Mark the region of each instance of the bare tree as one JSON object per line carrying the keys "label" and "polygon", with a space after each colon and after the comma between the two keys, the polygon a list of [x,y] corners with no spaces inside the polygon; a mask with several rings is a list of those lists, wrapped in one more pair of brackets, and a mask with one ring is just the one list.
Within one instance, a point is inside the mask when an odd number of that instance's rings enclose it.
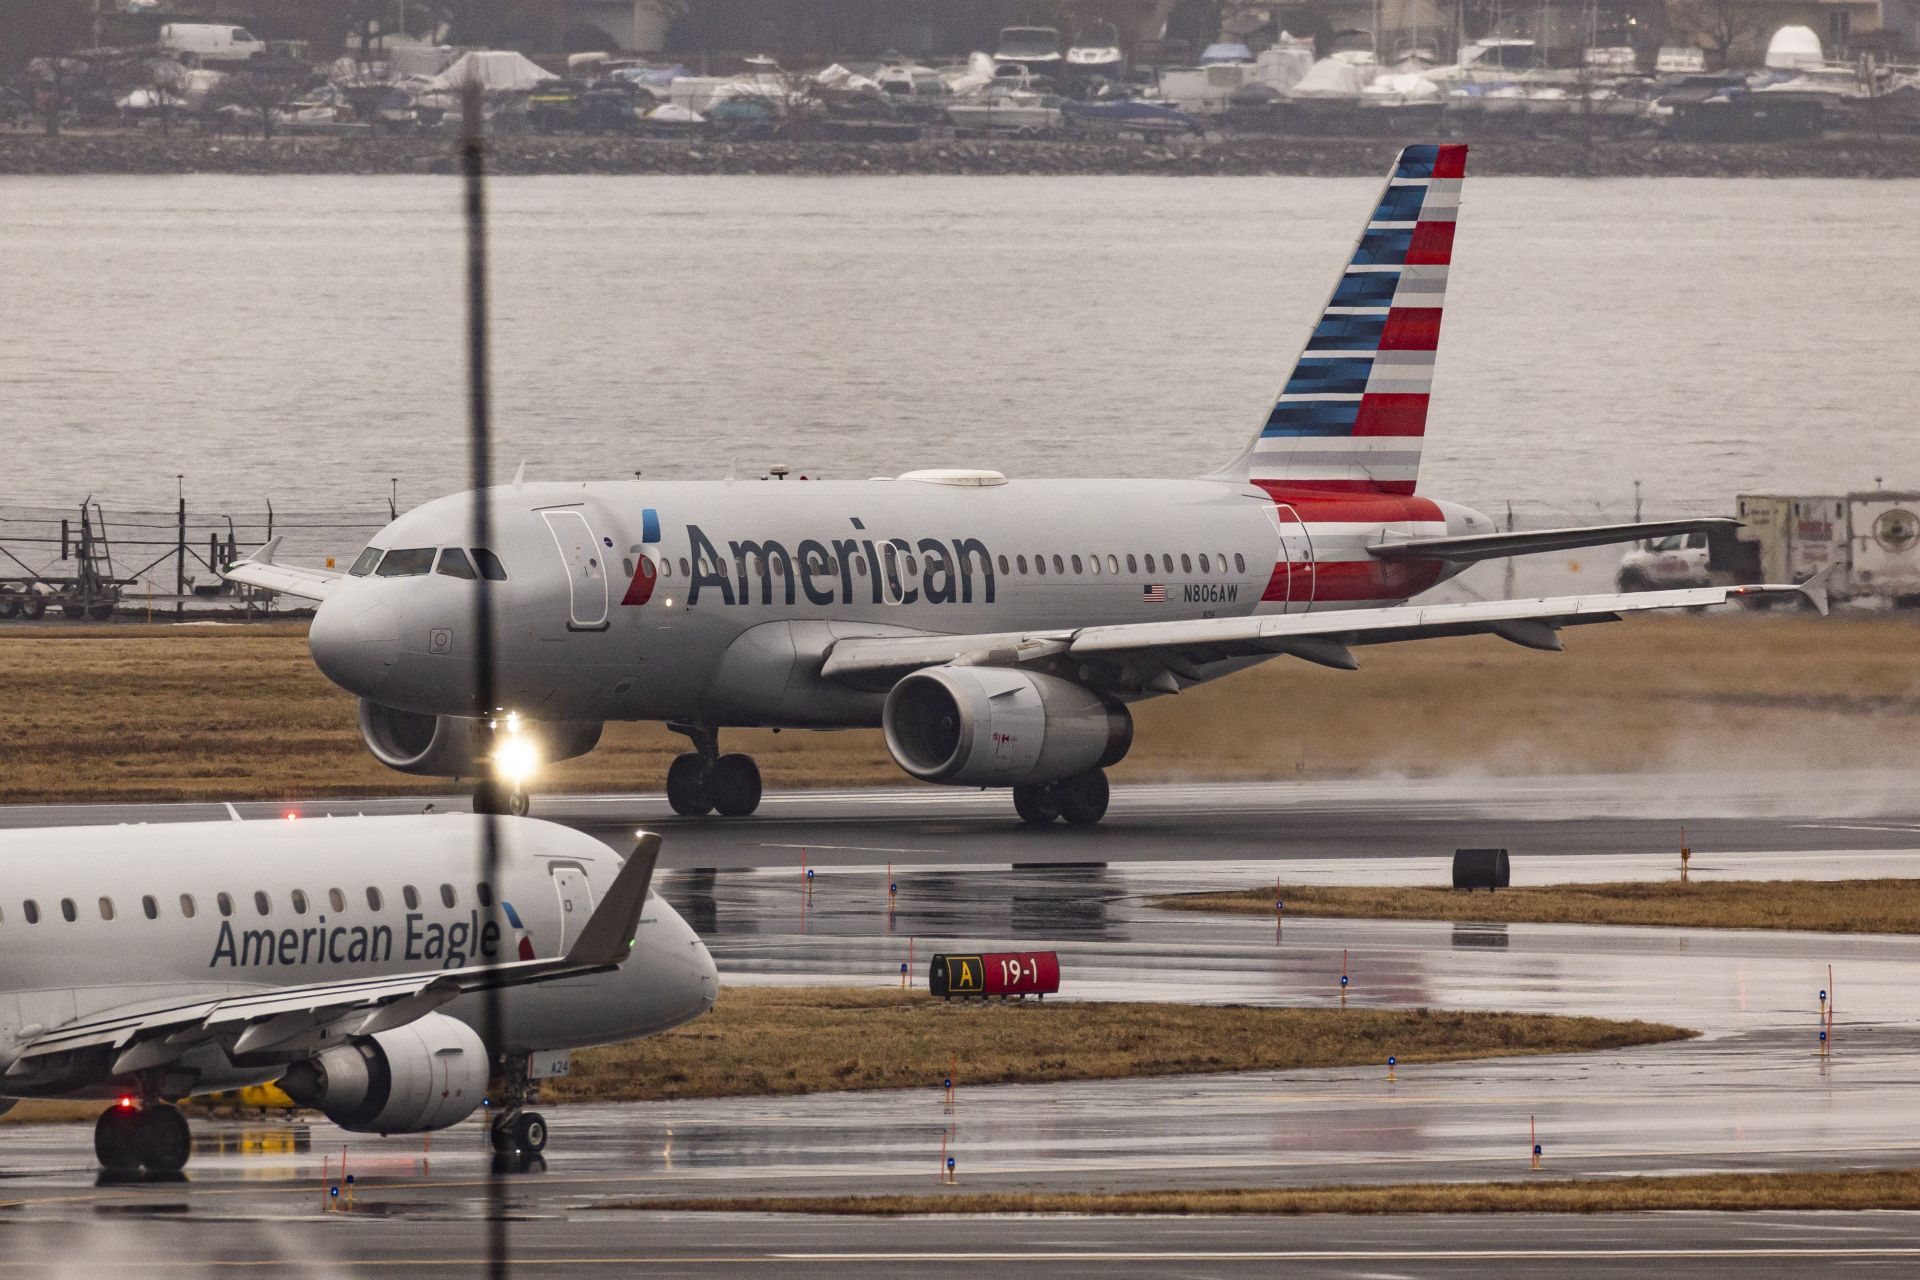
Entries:
{"label": "bare tree", "polygon": [[1670,33],[1694,36],[1694,42],[1713,55],[1715,69],[1722,69],[1728,65],[1733,50],[1755,42],[1765,33],[1768,24],[1766,17],[1751,0],[1667,0],[1667,28]]}
{"label": "bare tree", "polygon": [[257,116],[264,140],[271,141],[277,121],[290,102],[314,80],[313,68],[296,60],[257,58],[227,75],[216,94],[220,105],[237,107],[250,116]]}

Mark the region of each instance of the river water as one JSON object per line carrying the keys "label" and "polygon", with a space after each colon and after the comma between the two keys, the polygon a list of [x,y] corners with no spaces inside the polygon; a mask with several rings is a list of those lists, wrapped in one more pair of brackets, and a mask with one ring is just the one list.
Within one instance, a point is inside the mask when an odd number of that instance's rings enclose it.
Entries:
{"label": "river water", "polygon": [[[496,416],[503,475],[524,458],[533,476],[748,476],[775,462],[839,478],[942,465],[991,466],[1017,475],[1195,475],[1234,455],[1264,415],[1379,185],[1352,179],[549,177],[494,182]],[[1920,182],[1486,179],[1467,185],[1421,489],[1494,508],[1504,501],[1584,519],[1630,511],[1634,479],[1644,480],[1648,512],[1729,510],[1734,492],[1920,485]],[[383,505],[395,476],[402,507],[464,484],[459,189],[448,178],[278,177],[0,178],[0,415],[10,504],[68,504],[90,493],[118,507],[171,505],[178,475],[194,505],[313,510]]]}

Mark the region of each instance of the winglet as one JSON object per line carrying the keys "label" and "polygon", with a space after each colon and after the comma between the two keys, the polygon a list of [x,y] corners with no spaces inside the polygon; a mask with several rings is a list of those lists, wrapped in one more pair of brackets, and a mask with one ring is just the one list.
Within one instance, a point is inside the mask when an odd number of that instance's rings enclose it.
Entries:
{"label": "winglet", "polygon": [[520,491],[524,483],[527,464],[523,459],[514,473],[511,487],[516,492]]}
{"label": "winglet", "polygon": [[1796,587],[1799,592],[1815,609],[1820,615],[1825,616],[1830,613],[1829,581],[1835,569],[1834,564],[1827,564]]}
{"label": "winglet", "polygon": [[245,557],[238,563],[252,563],[268,565],[274,564],[277,551],[284,538],[284,533],[273,537]]}
{"label": "winglet", "polygon": [[662,843],[659,835],[640,831],[634,850],[566,955],[567,965],[585,968],[616,966],[625,960],[631,951],[637,927],[644,909]]}

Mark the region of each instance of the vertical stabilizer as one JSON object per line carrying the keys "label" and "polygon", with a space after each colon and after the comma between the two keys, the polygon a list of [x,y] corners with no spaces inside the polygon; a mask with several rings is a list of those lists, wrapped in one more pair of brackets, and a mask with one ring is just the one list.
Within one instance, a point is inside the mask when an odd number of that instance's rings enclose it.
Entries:
{"label": "vertical stabilizer", "polygon": [[1404,147],[1346,267],[1262,429],[1247,451],[1216,478],[1250,480],[1275,492],[1298,491],[1410,494],[1415,489],[1467,149],[1463,143]]}

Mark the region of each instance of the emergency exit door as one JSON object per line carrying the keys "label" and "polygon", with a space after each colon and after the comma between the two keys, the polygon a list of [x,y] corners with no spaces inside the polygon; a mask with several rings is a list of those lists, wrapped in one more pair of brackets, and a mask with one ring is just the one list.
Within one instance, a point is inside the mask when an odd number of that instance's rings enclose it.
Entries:
{"label": "emergency exit door", "polygon": [[590,883],[581,869],[570,866],[555,866],[551,872],[559,902],[562,933],[559,954],[564,955],[584,928],[594,906]]}
{"label": "emergency exit door", "polygon": [[608,626],[609,592],[604,554],[599,540],[581,510],[569,508],[542,511],[566,570],[569,586],[569,630],[601,630]]}

